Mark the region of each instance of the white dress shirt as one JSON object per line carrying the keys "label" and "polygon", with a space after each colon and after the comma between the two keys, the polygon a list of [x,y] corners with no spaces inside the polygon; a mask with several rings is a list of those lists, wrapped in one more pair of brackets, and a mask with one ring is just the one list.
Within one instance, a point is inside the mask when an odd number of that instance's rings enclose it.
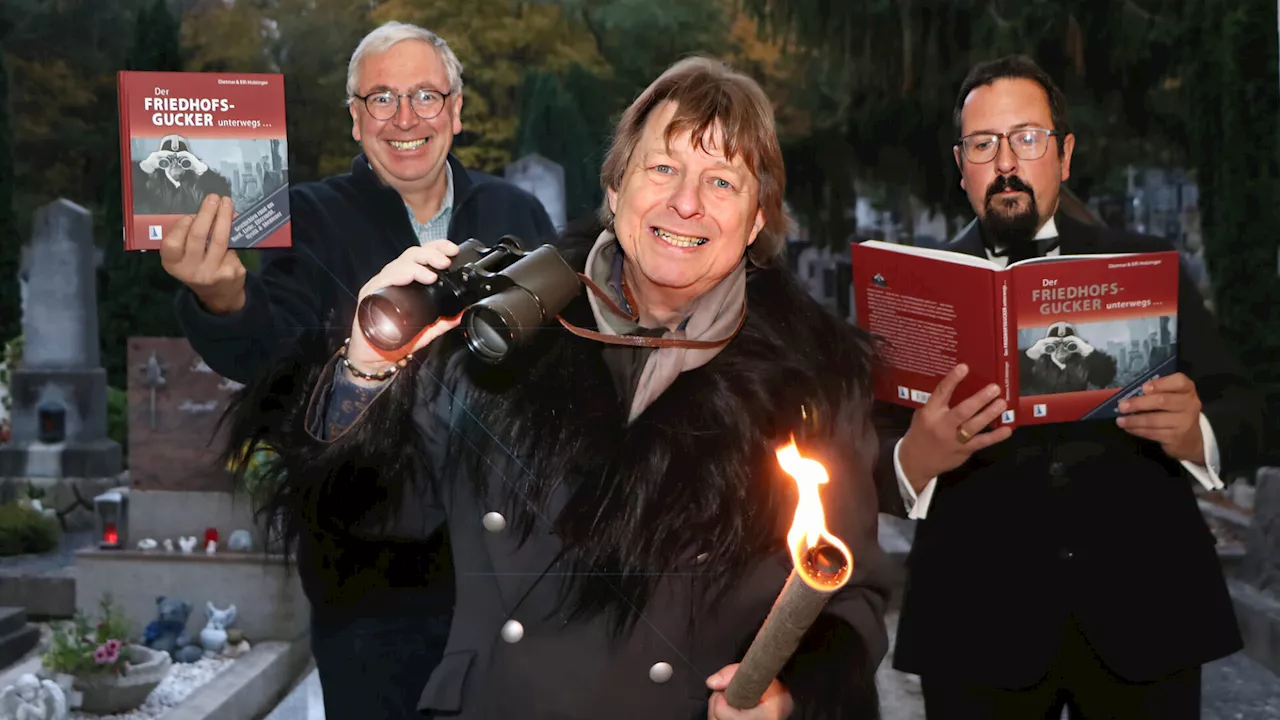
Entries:
{"label": "white dress shirt", "polygon": [[[1200,465],[1186,461],[1180,461],[1190,474],[1208,490],[1220,490],[1225,486],[1219,476],[1220,468],[1220,456],[1215,434],[1208,420],[1203,413],[1199,414],[1199,424],[1203,442],[1206,464]],[[901,493],[908,512],[908,517],[912,519],[922,519],[926,517],[932,500],[937,481],[936,477],[931,479],[918,495],[903,472],[899,456],[901,445],[900,439],[895,445],[893,452],[893,462]],[[1056,221],[1052,217],[1035,236],[1036,240],[1057,236]],[[1004,256],[995,256],[987,249],[987,258],[1003,267],[1008,262]],[[1056,256],[1059,250],[1055,247],[1045,256]]]}

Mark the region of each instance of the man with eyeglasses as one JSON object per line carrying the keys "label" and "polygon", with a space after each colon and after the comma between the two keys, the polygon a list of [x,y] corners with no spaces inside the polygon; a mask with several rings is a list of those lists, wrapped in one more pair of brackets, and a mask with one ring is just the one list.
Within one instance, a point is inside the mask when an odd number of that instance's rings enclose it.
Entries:
{"label": "man with eyeglasses", "polygon": [[[228,250],[232,210],[230,197],[208,196],[197,214],[179,221],[164,242],[160,253],[165,269],[184,284],[176,300],[178,317],[192,346],[213,370],[233,380],[252,384],[261,366],[300,333],[324,332],[334,350],[340,347],[353,320],[360,289],[391,261],[403,256],[430,256],[432,242],[446,238],[459,244],[473,237],[489,245],[510,233],[532,248],[556,232],[548,215],[536,197],[500,179],[467,169],[450,152],[453,137],[462,129],[462,65],[444,40],[420,27],[390,21],[363,38],[350,59],[346,89],[353,136],[363,150],[352,162],[350,173],[290,187],[293,247],[263,251],[261,272],[247,274],[236,253]],[[329,718],[415,718],[419,692],[442,655],[452,613],[454,583],[447,538],[441,532],[426,540],[387,537],[371,520],[365,528],[338,527],[322,520],[299,543],[296,567],[312,608],[311,639]],[[341,488],[332,488],[326,502],[342,503]]]}
{"label": "man with eyeglasses", "polygon": [[[951,394],[967,370],[959,366],[941,380],[928,402],[916,411],[887,406],[880,408],[882,483],[898,482],[909,517],[919,519],[909,559],[895,654],[895,669],[920,675],[929,719],[1059,718],[1064,705],[1072,718],[1199,718],[1201,664],[1240,650],[1242,643],[1216,554],[1215,541],[1198,509],[1195,488],[1220,489],[1225,471],[1251,468],[1258,448],[1261,411],[1239,365],[1225,348],[1195,286],[1184,273],[1178,290],[1178,373],[1149,382],[1143,394],[1121,403],[1122,419],[987,429],[1005,408],[994,385],[964,399]],[[1060,184],[1068,178],[1074,146],[1064,95],[1033,61],[1014,55],[974,67],[957,97],[955,159],[976,220],[945,248],[1003,263],[1036,256],[1168,250],[1165,241],[1083,223],[1059,211]]]}

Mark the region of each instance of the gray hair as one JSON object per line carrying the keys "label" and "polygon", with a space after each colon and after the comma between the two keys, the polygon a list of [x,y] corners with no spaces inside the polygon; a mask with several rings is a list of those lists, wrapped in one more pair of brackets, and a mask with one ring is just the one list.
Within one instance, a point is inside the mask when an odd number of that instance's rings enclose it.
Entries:
{"label": "gray hair", "polygon": [[424,42],[436,49],[446,69],[450,85],[449,90],[450,94],[459,92],[463,86],[462,74],[463,66],[446,41],[427,29],[414,25],[394,21],[390,21],[373,30],[363,38],[351,56],[348,67],[346,89],[348,100],[358,92],[359,72],[362,62],[367,56],[380,54],[387,51],[397,43],[410,40]]}

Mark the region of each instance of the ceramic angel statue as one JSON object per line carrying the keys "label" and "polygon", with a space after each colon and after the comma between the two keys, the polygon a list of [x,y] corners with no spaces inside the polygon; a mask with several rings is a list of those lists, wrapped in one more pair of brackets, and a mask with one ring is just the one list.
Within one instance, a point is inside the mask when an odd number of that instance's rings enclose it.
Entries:
{"label": "ceramic angel statue", "polygon": [[20,676],[16,683],[0,691],[0,718],[16,720],[66,720],[68,716],[67,700],[63,691],[57,684],[50,680],[40,680],[33,673]]}

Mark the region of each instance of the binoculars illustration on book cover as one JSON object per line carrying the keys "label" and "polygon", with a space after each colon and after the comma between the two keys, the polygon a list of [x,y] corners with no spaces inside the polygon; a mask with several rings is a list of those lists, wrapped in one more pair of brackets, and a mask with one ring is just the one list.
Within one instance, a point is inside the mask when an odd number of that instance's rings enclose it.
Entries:
{"label": "binoculars illustration on book cover", "polygon": [[516,237],[507,235],[491,248],[474,239],[462,243],[448,270],[438,272],[438,281],[427,286],[417,282],[380,289],[363,298],[358,308],[359,323],[364,336],[373,346],[386,351],[395,351],[412,341],[423,329],[440,319],[462,314],[461,325],[470,353],[487,363],[498,364],[529,340],[535,330],[559,314],[579,291],[581,281],[552,245],[545,245],[526,252]]}

